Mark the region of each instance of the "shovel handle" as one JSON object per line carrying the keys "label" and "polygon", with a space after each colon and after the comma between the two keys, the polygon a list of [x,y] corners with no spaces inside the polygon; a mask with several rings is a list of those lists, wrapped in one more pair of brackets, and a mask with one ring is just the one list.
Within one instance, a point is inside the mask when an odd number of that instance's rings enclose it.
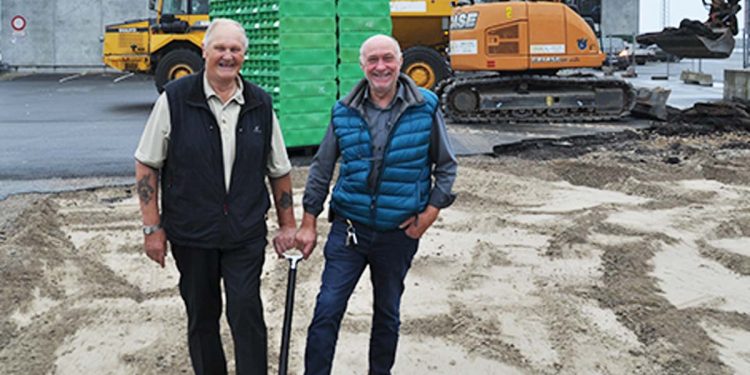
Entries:
{"label": "shovel handle", "polygon": [[284,257],[289,261],[290,266],[288,274],[285,309],[284,314],[284,320],[282,328],[282,335],[279,364],[279,375],[287,375],[288,357],[289,352],[294,299],[296,279],[296,270],[298,262],[303,259],[302,253],[296,250],[290,250],[284,253]]}
{"label": "shovel handle", "polygon": [[283,253],[284,258],[288,260],[290,264],[291,269],[296,269],[297,267],[297,263],[303,259],[303,255],[300,251],[296,250],[287,250],[287,251]]}

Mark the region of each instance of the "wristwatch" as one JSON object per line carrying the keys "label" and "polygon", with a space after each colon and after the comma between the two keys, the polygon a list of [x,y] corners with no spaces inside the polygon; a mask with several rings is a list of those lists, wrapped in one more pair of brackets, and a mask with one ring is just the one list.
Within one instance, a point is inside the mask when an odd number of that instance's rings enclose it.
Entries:
{"label": "wristwatch", "polygon": [[142,229],[145,236],[146,235],[150,235],[154,233],[162,228],[160,224],[158,224],[149,226],[144,225]]}

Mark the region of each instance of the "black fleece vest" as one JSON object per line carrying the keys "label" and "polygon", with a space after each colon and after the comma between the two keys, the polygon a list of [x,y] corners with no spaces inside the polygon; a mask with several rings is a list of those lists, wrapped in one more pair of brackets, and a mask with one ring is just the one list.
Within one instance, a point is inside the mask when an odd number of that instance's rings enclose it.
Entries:
{"label": "black fleece vest", "polygon": [[270,96],[252,83],[245,81],[243,94],[245,102],[241,109],[236,129],[236,153],[229,191],[225,188],[221,138],[220,131],[215,118],[208,105],[203,86],[203,71],[169,83],[165,88],[169,104],[171,120],[171,129],[167,158],[161,172],[162,202],[162,223],[170,242],[178,245],[203,248],[236,248],[267,234],[265,220],[270,204],[269,196],[264,180],[270,144],[272,117],[272,104]]}

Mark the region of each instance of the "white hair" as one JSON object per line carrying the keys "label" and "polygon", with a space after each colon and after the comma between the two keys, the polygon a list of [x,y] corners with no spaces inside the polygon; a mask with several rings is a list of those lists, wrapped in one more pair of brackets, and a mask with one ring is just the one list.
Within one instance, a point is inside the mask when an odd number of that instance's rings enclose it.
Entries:
{"label": "white hair", "polygon": [[238,30],[244,45],[244,49],[247,50],[248,46],[248,40],[245,31],[244,27],[238,22],[234,20],[230,19],[222,18],[217,18],[212,20],[209,26],[206,31],[203,41],[204,48],[206,47],[211,43],[211,38],[216,27],[220,25],[230,25],[234,27]]}
{"label": "white hair", "polygon": [[375,40],[384,38],[392,44],[396,57],[400,59],[402,54],[400,46],[397,40],[391,36],[383,34],[377,34],[370,37],[364,41],[360,48],[360,53],[359,55],[360,63],[364,64],[365,60],[365,47],[370,43]]}

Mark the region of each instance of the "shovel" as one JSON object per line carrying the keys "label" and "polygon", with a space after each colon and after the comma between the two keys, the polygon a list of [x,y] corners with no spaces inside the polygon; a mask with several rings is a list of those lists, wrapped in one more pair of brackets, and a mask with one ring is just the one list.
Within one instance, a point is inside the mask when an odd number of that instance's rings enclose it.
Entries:
{"label": "shovel", "polygon": [[303,257],[301,252],[295,250],[291,250],[284,253],[284,257],[289,261],[288,281],[287,285],[285,309],[284,320],[283,324],[281,346],[279,364],[279,375],[287,375],[287,369],[289,349],[291,329],[292,318],[294,303],[294,298],[296,278],[297,264]]}

